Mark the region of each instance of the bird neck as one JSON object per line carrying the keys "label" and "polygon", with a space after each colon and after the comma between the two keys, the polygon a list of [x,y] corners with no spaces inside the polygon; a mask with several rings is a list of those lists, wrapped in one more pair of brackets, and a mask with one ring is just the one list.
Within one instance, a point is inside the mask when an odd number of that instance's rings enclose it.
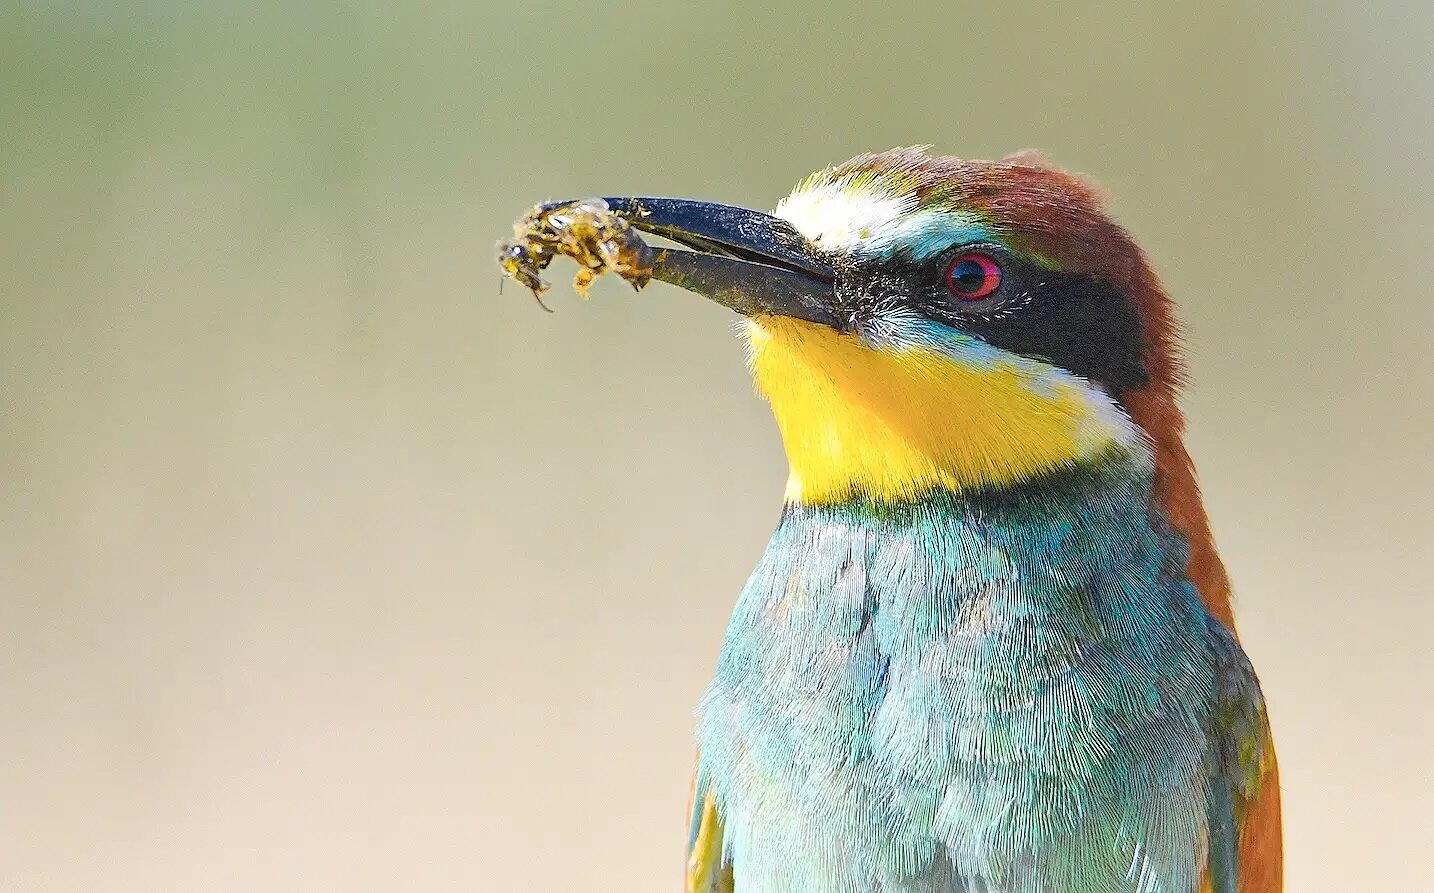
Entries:
{"label": "bird neck", "polygon": [[[1166,889],[1195,890],[1203,851],[1193,854],[1188,842],[1204,834],[1202,786],[1171,784],[1201,770],[1188,756],[1208,752],[1211,654],[1221,641],[1184,577],[1184,546],[1152,500],[1153,472],[1147,455],[1093,461],[1003,490],[931,493],[906,503],[855,498],[821,505],[789,504],[733,612],[714,679],[699,709],[700,774],[726,824],[725,845],[751,888],[794,891],[873,889],[1014,889],[1024,877],[1050,890],[1133,889],[1129,864],[1156,864],[1172,881]],[[1101,862],[1110,877],[1041,875],[1032,854],[1059,853],[1070,838],[1092,851],[1121,855]],[[909,854],[930,851],[932,815],[969,865],[1010,865],[964,883],[940,856],[926,875]],[[1186,823],[1147,852],[1129,833],[1146,807]],[[842,859],[831,859],[829,839],[810,833],[832,815],[853,817]],[[891,866],[891,886],[875,881],[870,866]],[[1071,838],[1066,828],[1090,826],[1102,836]],[[912,818],[907,838],[892,815]]]}
{"label": "bird neck", "polygon": [[[874,544],[893,531],[922,527],[938,540],[959,528],[963,533],[986,541],[995,530],[1020,528],[1038,537],[1045,530],[1061,536],[1067,546],[1084,548],[1084,541],[1099,539],[1107,547],[1118,549],[1120,541],[1151,536],[1184,540],[1172,525],[1159,499],[1156,464],[1150,452],[1111,451],[1050,473],[1004,487],[960,490],[936,489],[910,499],[892,501],[859,494],[824,503],[787,503],[780,525],[794,525],[812,530],[842,530],[863,541]],[[1053,567],[1070,556],[1038,549],[1042,565]]]}

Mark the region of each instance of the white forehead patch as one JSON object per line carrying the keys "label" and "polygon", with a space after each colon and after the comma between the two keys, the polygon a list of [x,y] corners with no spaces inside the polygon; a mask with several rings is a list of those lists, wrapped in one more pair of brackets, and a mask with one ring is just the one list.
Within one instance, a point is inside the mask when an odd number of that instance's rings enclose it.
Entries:
{"label": "white forehead patch", "polygon": [[851,184],[838,181],[795,191],[777,204],[775,216],[786,220],[818,247],[829,250],[850,250],[860,243],[871,240],[875,233],[884,232],[912,209],[915,203],[913,197],[892,195],[882,190],[869,188],[853,188]]}
{"label": "white forehead patch", "polygon": [[953,243],[983,239],[989,235],[975,216],[947,210],[915,210],[916,198],[910,194],[894,195],[874,184],[838,180],[800,187],[778,203],[774,216],[786,220],[819,249],[865,255],[889,255],[904,248],[919,259],[940,252]]}

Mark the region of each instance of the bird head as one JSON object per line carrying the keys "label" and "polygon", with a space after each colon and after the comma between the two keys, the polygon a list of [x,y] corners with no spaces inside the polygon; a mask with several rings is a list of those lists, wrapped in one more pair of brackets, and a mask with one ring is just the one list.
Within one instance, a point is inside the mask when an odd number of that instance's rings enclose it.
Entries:
{"label": "bird head", "polygon": [[706,202],[640,198],[607,200],[635,226],[686,246],[657,253],[654,275],[740,311],[755,383],[773,409],[790,463],[788,501],[821,504],[853,498],[901,502],[933,492],[1004,487],[1107,458],[1138,453],[1186,467],[1173,395],[1179,373],[1168,301],[1136,244],[1105,212],[1094,187],[1026,152],[994,162],[932,156],[922,149],[901,149],[858,157],[808,176],[770,215]]}

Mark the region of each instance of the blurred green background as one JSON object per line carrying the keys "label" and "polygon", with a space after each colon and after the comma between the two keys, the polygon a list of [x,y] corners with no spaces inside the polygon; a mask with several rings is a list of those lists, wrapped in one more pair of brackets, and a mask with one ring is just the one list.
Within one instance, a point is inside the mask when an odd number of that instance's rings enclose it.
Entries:
{"label": "blurred green background", "polygon": [[1284,764],[1290,891],[1433,890],[1431,781],[1431,381],[1434,90],[1429,3],[885,4],[467,3],[463,4],[90,2],[9,4],[0,15],[0,889],[7,891],[674,890],[681,872],[692,707],[711,669],[730,605],[775,519],[785,467],[767,410],[753,395],[724,310],[660,284],[638,294],[604,281],[584,306],[557,268],[547,316],[517,287],[499,295],[492,245],[533,201],[585,194],[675,194],[768,208],[805,172],[862,151],[926,141],[949,153],[986,158],[1030,145],[1101,180],[1180,301],[1189,326],[1191,443],[1238,594],[1243,637],[1265,681]]}

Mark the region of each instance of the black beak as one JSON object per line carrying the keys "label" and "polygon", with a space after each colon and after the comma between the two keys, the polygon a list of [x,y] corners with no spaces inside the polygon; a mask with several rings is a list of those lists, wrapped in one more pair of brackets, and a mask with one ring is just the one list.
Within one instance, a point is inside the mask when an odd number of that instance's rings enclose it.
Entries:
{"label": "black beak", "polygon": [[836,313],[834,289],[837,272],[817,256],[806,239],[784,220],[756,211],[709,202],[667,198],[605,197],[608,206],[634,228],[657,235],[694,250],[656,249],[651,276],[709,298],[746,316],[768,314],[794,317],[840,329],[842,325]]}

